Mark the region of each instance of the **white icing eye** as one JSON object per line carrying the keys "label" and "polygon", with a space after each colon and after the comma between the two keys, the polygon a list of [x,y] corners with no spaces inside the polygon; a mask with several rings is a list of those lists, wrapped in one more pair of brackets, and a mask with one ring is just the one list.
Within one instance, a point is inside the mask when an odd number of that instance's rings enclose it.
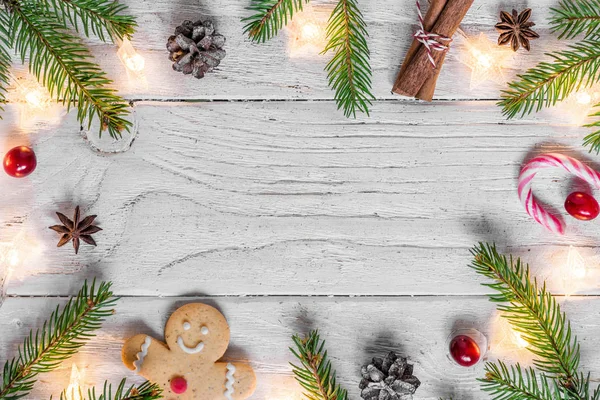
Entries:
{"label": "white icing eye", "polygon": [[187,331],[187,330],[191,329],[191,324],[188,322],[184,322],[183,327],[183,329]]}
{"label": "white icing eye", "polygon": [[209,333],[209,329],[205,326],[201,327],[201,332],[203,335],[207,335]]}

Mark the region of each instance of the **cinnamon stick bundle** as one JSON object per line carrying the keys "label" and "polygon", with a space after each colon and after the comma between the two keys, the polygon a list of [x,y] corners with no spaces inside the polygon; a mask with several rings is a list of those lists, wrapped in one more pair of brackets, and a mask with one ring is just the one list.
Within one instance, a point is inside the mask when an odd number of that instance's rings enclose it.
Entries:
{"label": "cinnamon stick bundle", "polygon": [[[436,66],[435,70],[427,57],[427,49],[419,42],[414,39],[405,59],[392,90],[395,93],[428,101],[432,100],[437,81],[446,53],[442,51],[431,51]],[[424,19],[424,28],[428,31],[446,37],[452,37],[455,33],[474,0],[433,0]]]}

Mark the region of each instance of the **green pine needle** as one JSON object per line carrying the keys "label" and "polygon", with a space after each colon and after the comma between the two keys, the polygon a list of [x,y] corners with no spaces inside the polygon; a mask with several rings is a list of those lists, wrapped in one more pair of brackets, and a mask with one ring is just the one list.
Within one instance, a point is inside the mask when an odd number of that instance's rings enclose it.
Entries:
{"label": "green pine needle", "polygon": [[[367,41],[368,35],[365,22],[356,0],[339,0],[328,21],[327,34],[328,43],[323,53],[331,51],[335,54],[325,68],[328,74],[329,86],[336,91],[335,97],[338,108],[343,110],[346,117],[356,117],[356,112],[363,112],[369,115],[369,107],[375,99],[371,92],[372,82],[372,71],[370,65],[370,54]],[[254,42],[262,43],[274,37],[309,0],[253,0],[249,8],[255,14],[242,20],[247,23],[243,29]]]}
{"label": "green pine needle", "polygon": [[307,337],[301,338],[296,334],[292,338],[297,348],[289,348],[294,355],[300,361],[301,365],[291,364],[296,379],[305,391],[304,396],[310,400],[347,400],[347,391],[336,383],[336,373],[332,368],[331,363],[327,357],[327,352],[325,349],[325,342],[320,340],[317,330],[311,332]]}
{"label": "green pine needle", "polygon": [[8,16],[0,11],[0,111],[4,111],[2,106],[6,101],[6,92],[10,82],[10,77],[11,57],[8,51],[10,47],[10,36],[7,29],[8,25]]}
{"label": "green pine needle", "polygon": [[559,32],[559,39],[571,39],[582,34],[587,38],[598,36],[600,27],[600,3],[596,0],[562,0],[558,8],[552,8],[553,15],[551,20],[552,32]]}
{"label": "green pine needle", "polygon": [[116,138],[121,137],[121,130],[131,128],[131,122],[125,119],[129,112],[129,104],[116,94],[116,90],[106,87],[112,83],[100,68],[91,61],[92,57],[87,48],[81,43],[80,39],[68,33],[57,19],[43,12],[43,8],[23,2],[11,9],[9,31],[13,36],[13,47],[20,55],[23,62],[29,57],[29,69],[56,99],[60,99],[69,107],[76,106],[78,120],[82,123],[87,120],[89,129],[94,118],[101,120],[101,129],[107,129],[111,137]]}
{"label": "green pine needle", "polygon": [[[533,368],[527,368],[523,369],[519,364],[510,367],[501,361],[495,363],[487,363],[485,369],[486,373],[485,378],[481,379],[482,385],[482,390],[486,391],[495,399],[517,399],[540,400],[549,400],[566,399],[567,394],[564,389],[555,386],[553,381],[544,375],[538,375]],[[556,392],[557,396],[553,396]]]}
{"label": "green pine needle", "polygon": [[132,34],[136,25],[133,17],[123,14],[127,7],[114,0],[0,0],[0,103],[4,101],[4,91],[8,83],[5,57],[9,49],[18,53],[22,61],[29,60],[29,70],[49,91],[56,100],[66,104],[68,109],[77,107],[77,117],[80,123],[87,122],[88,130],[96,117],[100,122],[100,136],[105,129],[113,139],[120,138],[122,130],[129,130],[133,124],[126,118],[130,112],[129,103],[116,94],[116,90],[109,87],[112,83],[103,70],[93,61],[93,57],[78,37],[71,34],[69,28],[77,30],[82,29],[86,36],[94,35],[106,42],[115,38],[121,39]]}
{"label": "green pine needle", "polygon": [[[491,279],[494,283],[484,284],[497,292],[489,296],[492,302],[498,303],[497,308],[528,344],[528,350],[534,354],[534,366],[546,376],[554,381],[555,389],[552,394],[565,393],[566,397],[508,397],[505,381],[515,386],[514,390],[534,390],[534,375],[530,372],[526,372],[526,379],[522,381],[522,370],[516,367],[509,373],[503,370],[502,365],[494,368],[493,364],[488,364],[487,387],[493,392],[498,390],[496,399],[527,398],[589,400],[589,378],[585,378],[579,371],[580,349],[577,339],[572,333],[570,323],[554,298],[546,289],[545,285],[539,286],[536,280],[531,280],[528,266],[522,263],[520,259],[507,258],[499,254],[493,245],[480,244],[472,250],[474,260],[471,266],[478,273]],[[547,389],[542,381],[535,393],[542,394],[547,392],[551,385]]]}
{"label": "green pine needle", "polygon": [[[124,378],[118,386],[113,396],[113,390],[112,385],[105,381],[102,393],[98,396],[94,387],[88,390],[87,397],[80,391],[79,395],[82,400],[154,400],[162,398],[162,391],[158,385],[147,382],[139,386],[133,386],[126,388],[126,381]],[[66,400],[70,398],[64,390],[60,397],[60,400]]]}
{"label": "green pine needle", "polygon": [[370,65],[370,54],[367,41],[368,34],[362,14],[355,0],[339,0],[330,17],[327,30],[328,43],[324,51],[333,51],[334,55],[331,61],[327,64],[326,69],[328,73],[329,86],[335,90],[338,109],[343,108],[346,117],[355,117],[357,111],[363,112],[369,115],[369,107],[374,97],[371,92],[371,81],[372,73]]}
{"label": "green pine needle", "polygon": [[255,13],[251,16],[243,19],[242,21],[247,23],[244,28],[244,33],[248,34],[251,40],[259,43],[263,43],[276,36],[279,31],[293,18],[294,13],[302,10],[304,5],[310,0],[252,0],[252,4],[247,8]]}
{"label": "green pine needle", "polygon": [[600,80],[600,40],[588,39],[571,46],[566,50],[549,53],[548,55],[553,58],[553,62],[541,62],[535,67],[518,76],[518,80],[509,84],[509,89],[502,92],[502,100],[497,104],[503,108],[504,114],[511,118],[519,114],[523,116],[534,111],[538,111],[545,107],[552,106],[580,88],[589,87]]}
{"label": "green pine needle", "polygon": [[123,13],[127,12],[128,7],[115,0],[28,0],[36,3],[43,8],[45,13],[52,16],[58,21],[63,24],[65,28],[72,28],[79,32],[80,24],[83,29],[83,33],[89,38],[92,34],[99,38],[105,42],[111,42],[115,39],[121,40],[125,37],[130,37],[134,32],[137,25],[134,17]]}
{"label": "green pine needle", "polygon": [[[551,9],[553,14],[551,20],[552,31],[559,33],[559,39],[572,39],[581,35],[585,38],[577,44],[569,46],[567,50],[554,52],[547,54],[553,58],[553,62],[542,62],[522,75],[519,75],[517,80],[509,84],[509,89],[502,92],[502,99],[498,104],[508,118],[512,118],[520,114],[522,116],[554,105],[579,89],[589,87],[600,81],[600,2],[596,0],[561,0],[558,7]],[[590,146],[590,151],[600,152],[600,130],[596,130],[584,138],[584,145]],[[596,128],[600,127],[600,120],[585,126]],[[598,112],[592,116],[600,116]]]}
{"label": "green pine needle", "polygon": [[113,308],[116,301],[110,288],[112,283],[102,283],[96,287],[95,280],[90,287],[86,281],[76,297],[71,298],[61,311],[58,306],[41,328],[35,332],[31,331],[18,351],[18,356],[5,363],[0,384],[0,400],[15,400],[26,396],[32,390],[38,374],[49,372],[55,369],[64,361],[72,356],[94,336],[94,331],[100,328],[103,321],[114,312]]}
{"label": "green pine needle", "polygon": [[598,118],[593,122],[584,126],[590,128],[595,128],[595,131],[587,135],[584,139],[584,146],[590,146],[590,151],[595,151],[596,153],[600,153],[600,118],[600,104],[596,104],[594,109],[599,110],[590,115],[590,117]]}

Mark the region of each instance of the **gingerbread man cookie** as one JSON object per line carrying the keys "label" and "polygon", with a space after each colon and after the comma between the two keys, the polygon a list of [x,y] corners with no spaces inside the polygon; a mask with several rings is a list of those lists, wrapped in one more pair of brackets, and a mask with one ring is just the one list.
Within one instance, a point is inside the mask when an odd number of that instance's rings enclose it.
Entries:
{"label": "gingerbread man cookie", "polygon": [[254,391],[256,384],[255,372],[249,365],[223,362],[217,362],[224,354],[228,346],[230,338],[230,329],[223,315],[213,307],[199,303],[192,303],[181,307],[172,314],[165,327],[165,344],[146,335],[137,335],[127,340],[122,350],[122,358],[125,365],[150,381],[159,384],[163,389],[163,395],[166,400],[246,400]]}

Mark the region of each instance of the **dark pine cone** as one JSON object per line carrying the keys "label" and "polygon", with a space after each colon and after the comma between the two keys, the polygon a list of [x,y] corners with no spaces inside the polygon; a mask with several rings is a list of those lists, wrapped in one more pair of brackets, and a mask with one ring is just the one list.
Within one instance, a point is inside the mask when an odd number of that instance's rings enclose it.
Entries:
{"label": "dark pine cone", "polygon": [[199,20],[195,22],[187,20],[175,29],[175,34],[169,37],[166,47],[170,51],[169,59],[174,62],[173,69],[184,74],[190,74],[199,79],[219,65],[227,53],[222,48],[226,41],[225,37],[219,34],[215,34],[214,26],[210,20],[203,21]]}
{"label": "dark pine cone", "polygon": [[362,377],[359,387],[361,390],[361,397],[366,400],[412,400],[414,393],[420,385],[420,381],[413,375],[413,365],[409,364],[406,358],[398,357],[394,352],[390,352],[385,358],[373,358],[372,363],[362,367],[361,371]]}

